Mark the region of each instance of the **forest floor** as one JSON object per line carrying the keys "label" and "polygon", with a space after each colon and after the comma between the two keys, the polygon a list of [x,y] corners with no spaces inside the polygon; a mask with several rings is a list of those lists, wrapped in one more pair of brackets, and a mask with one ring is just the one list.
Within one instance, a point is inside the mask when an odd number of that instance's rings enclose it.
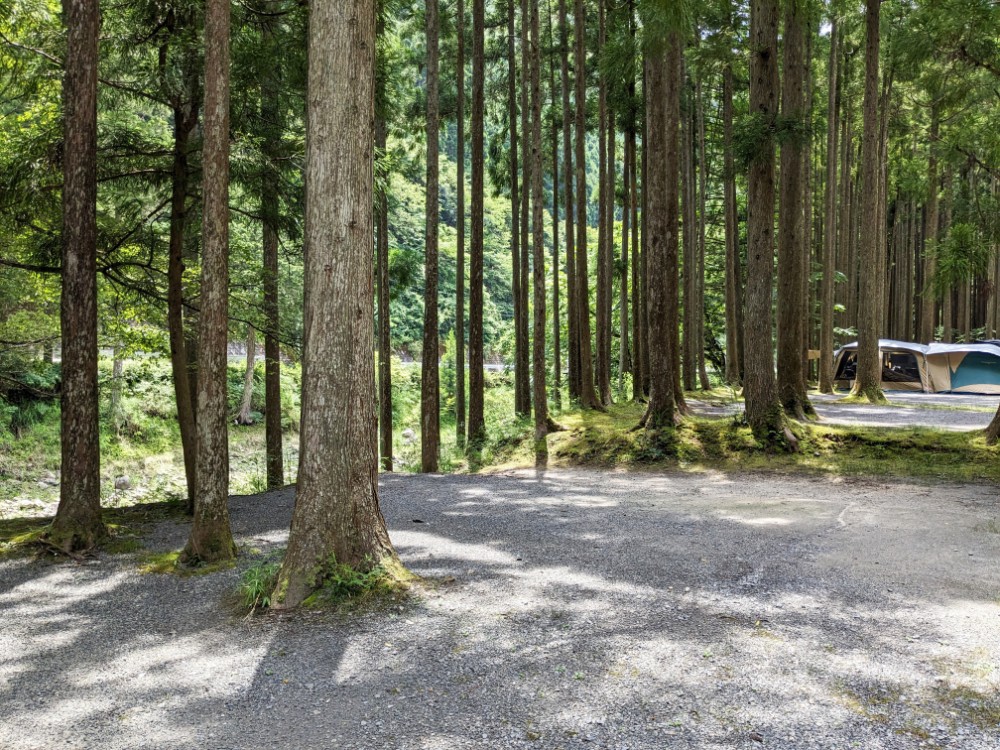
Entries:
{"label": "forest floor", "polygon": [[200,576],[146,573],[142,561],[183,546],[189,523],[181,517],[151,521],[135,539],[145,548],[77,563],[0,560],[0,746],[8,750],[79,748],[418,750],[744,748],[952,748],[990,750],[1000,746],[1000,514],[993,486],[704,472],[635,473],[579,469],[478,475],[382,475],[382,505],[403,563],[426,580],[403,600],[348,609],[245,617],[231,601],[243,569],[285,544],[293,500],[292,489],[231,499],[232,523],[242,553],[238,567]]}

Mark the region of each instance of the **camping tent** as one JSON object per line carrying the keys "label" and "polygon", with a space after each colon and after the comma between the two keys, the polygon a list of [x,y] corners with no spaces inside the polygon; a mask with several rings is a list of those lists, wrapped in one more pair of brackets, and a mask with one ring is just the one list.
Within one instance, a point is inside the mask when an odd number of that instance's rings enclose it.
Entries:
{"label": "camping tent", "polygon": [[[915,343],[890,340],[880,340],[879,345],[882,362],[882,390],[932,391],[925,363],[925,353],[928,347]],[[850,388],[856,376],[858,343],[846,344],[834,354],[835,385],[839,388]]]}
{"label": "camping tent", "polygon": [[1000,394],[1000,346],[986,343],[964,344],[942,344],[936,343],[929,346],[925,355],[927,371],[932,383],[934,392],[972,393],[981,394]]}

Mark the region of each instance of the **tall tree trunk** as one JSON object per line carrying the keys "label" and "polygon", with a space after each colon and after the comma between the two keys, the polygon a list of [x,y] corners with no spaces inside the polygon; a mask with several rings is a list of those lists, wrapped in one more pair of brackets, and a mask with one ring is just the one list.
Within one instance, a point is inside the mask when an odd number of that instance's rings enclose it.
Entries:
{"label": "tall tree trunk", "polygon": [[571,399],[578,399],[580,395],[580,355],[579,344],[575,264],[574,209],[574,174],[571,126],[569,64],[570,52],[566,0],[559,0],[559,19],[561,52],[560,56],[562,91],[562,125],[564,180],[564,202],[566,249],[566,271],[567,327],[569,339],[568,350],[568,368],[569,394]]}
{"label": "tall tree trunk", "polygon": [[331,561],[362,570],[396,560],[378,500],[373,357],[373,306],[371,237],[373,194],[375,0],[313,0],[309,28],[305,235],[305,298],[302,430],[297,492],[287,550],[272,599],[274,608],[296,607],[330,574]]}
{"label": "tall tree trunk", "polygon": [[881,385],[882,364],[879,349],[879,330],[881,322],[880,302],[883,284],[880,272],[879,217],[879,136],[878,103],[880,28],[880,0],[866,0],[866,60],[864,82],[862,162],[863,212],[859,265],[867,271],[859,274],[859,324],[857,377],[852,393],[873,403],[884,401]]}
{"label": "tall tree trunk", "polygon": [[530,101],[529,90],[530,80],[529,0],[521,0],[520,36],[521,70],[519,79],[521,132],[523,143],[521,166],[520,216],[521,216],[518,303],[520,314],[515,321],[517,335],[515,379],[516,398],[515,407],[518,414],[529,417],[531,410],[529,314],[528,303],[529,279],[529,241],[531,205],[531,172],[533,165],[530,155],[531,146]]}
{"label": "tall tree trunk", "polygon": [[[610,180],[607,85],[603,67],[599,65],[598,82],[598,149],[599,153],[598,176],[598,231],[596,317],[596,374],[598,395],[602,404],[607,405],[611,400],[610,384],[611,292],[612,281],[610,272],[611,234],[609,203],[613,200],[610,194]],[[604,50],[606,43],[606,0],[598,0],[598,50]]]}
{"label": "tall tree trunk", "polygon": [[841,144],[840,186],[839,236],[837,248],[837,267],[846,277],[845,283],[839,285],[835,293],[843,309],[839,314],[839,320],[842,328],[847,328],[851,326],[849,307],[850,302],[849,289],[855,279],[851,266],[852,229],[853,225],[852,210],[853,132],[853,106],[847,93],[850,80],[849,58],[846,59],[844,72],[842,109],[845,115],[842,119]]}
{"label": "tall tree trunk", "polygon": [[560,126],[554,115],[557,105],[557,94],[554,55],[556,49],[553,25],[553,13],[551,0],[547,0],[548,8],[548,36],[549,46],[553,54],[549,56],[549,89],[551,114],[552,204],[551,208],[552,226],[552,270],[553,288],[552,293],[553,311],[552,316],[553,338],[553,372],[552,391],[557,408],[561,406],[562,366],[559,263],[559,187],[560,178],[559,163],[559,142]]}
{"label": "tall tree trunk", "polygon": [[619,270],[620,277],[619,284],[619,376],[618,387],[620,398],[625,398],[625,373],[630,370],[632,356],[630,351],[629,332],[629,249],[631,212],[630,207],[631,196],[629,179],[632,159],[627,133],[624,141],[623,176],[622,226],[622,243]]}
{"label": "tall tree trunk", "polygon": [[731,64],[726,64],[723,70],[722,116],[723,126],[724,189],[726,289],[725,295],[726,337],[726,383],[736,386],[741,383],[740,331],[742,324],[740,313],[740,296],[738,292],[741,279],[734,154],[733,149],[733,73]]}
{"label": "tall tree trunk", "polygon": [[472,100],[470,118],[470,127],[472,135],[471,152],[471,217],[469,300],[469,398],[468,445],[477,451],[485,439],[484,402],[483,290],[484,260],[484,87],[485,75],[484,64],[485,0],[473,0],[473,52]]}
{"label": "tall tree trunk", "polygon": [[98,0],[63,0],[63,10],[68,32],[63,90],[64,180],[63,191],[61,329],[62,360],[60,504],[48,538],[66,552],[91,549],[105,534],[100,505],[100,482],[96,256],[97,250],[96,202],[98,40],[100,21]]}
{"label": "tall tree trunk", "polygon": [[647,199],[647,233],[649,311],[648,348],[650,379],[650,399],[643,420],[648,430],[673,429],[675,420],[675,378],[673,347],[675,343],[669,329],[677,323],[671,320],[669,300],[677,295],[677,267],[678,263],[680,146],[678,133],[681,90],[681,36],[675,31],[670,31],[666,39],[647,42],[644,89],[646,106],[648,162],[644,186]]}
{"label": "tall tree trunk", "polygon": [[757,440],[767,445],[785,444],[796,448],[795,439],[785,425],[776,385],[772,339],[772,318],[771,303],[773,284],[774,242],[774,143],[770,134],[778,114],[778,67],[777,48],[778,0],[752,0],[750,16],[750,114],[760,119],[761,133],[748,173],[748,257],[745,329],[745,367],[744,390],[747,420]]}
{"label": "tall tree trunk", "polygon": [[525,346],[521,338],[522,331],[521,324],[522,313],[521,304],[521,245],[527,241],[526,231],[522,233],[522,223],[520,217],[522,206],[522,196],[519,187],[519,144],[518,125],[516,45],[516,8],[514,0],[508,0],[507,17],[508,39],[507,37],[509,160],[511,212],[512,296],[513,302],[515,345],[514,366],[515,376],[514,393],[516,414],[523,415],[527,413],[524,403],[524,391],[521,386],[522,352]]}
{"label": "tall tree trunk", "polygon": [[426,86],[427,90],[426,133],[425,251],[424,310],[421,374],[421,471],[436,472],[439,464],[440,444],[438,293],[439,155],[439,134],[440,122],[438,89],[439,77],[439,21],[437,0],[427,0],[425,13],[426,29]]}
{"label": "tall tree trunk", "polygon": [[457,0],[456,25],[458,39],[456,67],[457,71],[457,153],[456,240],[457,244],[456,261],[456,315],[455,330],[456,358],[456,428],[457,444],[460,449],[464,448],[466,431],[465,358],[465,159],[465,18],[464,0]]}
{"label": "tall tree trunk", "polygon": [[828,73],[827,139],[824,214],[824,228],[821,294],[820,349],[819,371],[820,375],[820,392],[827,394],[832,393],[834,388],[833,355],[834,347],[833,328],[835,280],[836,216],[837,193],[836,188],[838,141],[839,89],[838,83],[839,39],[839,20],[834,16],[831,20],[830,49]]}
{"label": "tall tree trunk", "polygon": [[[805,189],[802,165],[808,157],[808,142],[791,139],[781,145],[781,186],[778,244],[777,341],[777,380],[779,400],[787,416],[801,420],[812,411],[805,388],[804,364],[802,347],[808,313],[802,294],[807,270],[803,254]],[[808,116],[805,87],[809,63],[805,55],[806,13],[805,0],[786,0],[784,16],[784,46],[782,93],[782,120],[804,126]]]}
{"label": "tall tree trunk", "polygon": [[698,150],[698,199],[696,293],[696,343],[697,365],[700,386],[702,390],[707,391],[711,388],[707,371],[705,351],[705,303],[704,298],[706,274],[705,264],[706,254],[706,220],[708,163],[704,105],[701,79],[696,84],[696,119]]}
{"label": "tall tree trunk", "polygon": [[[279,281],[278,250],[279,241],[278,226],[279,202],[277,183],[272,174],[265,173],[261,186],[263,265],[263,309],[265,317],[264,344],[265,374],[265,445],[267,489],[276,489],[284,485],[280,374],[281,370],[279,336],[280,326],[278,293]],[[274,73],[267,75],[262,85],[262,114],[265,130],[263,149],[270,170],[276,170],[279,153],[282,119],[279,107],[279,81]],[[270,50],[275,48],[273,24],[269,21],[266,28]]]}
{"label": "tall tree trunk", "polygon": [[574,60],[575,70],[575,160],[577,211],[576,273],[578,313],[577,327],[580,343],[581,405],[586,409],[602,409],[594,384],[589,303],[589,290],[587,244],[587,208],[588,196],[586,182],[586,65],[585,33],[586,19],[583,0],[575,0],[574,24],[575,40]]}
{"label": "tall tree trunk", "polygon": [[683,294],[683,343],[682,378],[684,391],[693,391],[695,387],[697,352],[697,323],[696,260],[697,226],[695,202],[694,169],[694,141],[693,130],[694,106],[691,86],[685,75],[683,101],[687,104],[683,108],[681,127],[681,146],[683,150],[681,159],[683,254],[682,276]]}
{"label": "tall tree trunk", "polygon": [[637,158],[637,141],[635,127],[628,131],[628,145],[631,155],[631,169],[628,177],[630,188],[629,192],[630,200],[628,208],[631,226],[631,285],[632,339],[632,400],[637,401],[644,400],[643,381],[644,362],[646,358],[646,335],[642,313],[644,306],[641,284],[638,203]]}
{"label": "tall tree trunk", "polygon": [[[952,194],[951,168],[946,167],[942,179],[942,196],[939,214],[939,222],[934,233],[938,242],[942,241],[947,235],[951,222]],[[955,313],[954,304],[955,288],[953,282],[949,281],[943,288],[943,297],[941,313],[942,339],[943,343],[954,343]]]}
{"label": "tall tree trunk", "polygon": [[[187,488],[187,510],[193,514],[196,483],[196,435],[195,412],[188,368],[188,355],[185,331],[184,296],[184,269],[186,220],[187,216],[188,154],[190,135],[197,122],[197,105],[192,102],[187,106],[178,105],[173,108],[174,130],[169,247],[167,281],[167,314],[172,374]],[[188,90],[193,94],[193,84]]]}
{"label": "tall tree trunk", "polygon": [[[389,270],[388,205],[386,192],[384,188],[376,194],[377,253],[378,347],[379,357],[378,380],[379,428],[380,451],[383,470],[393,472],[393,410],[392,405]],[[387,142],[387,123],[381,117],[376,120],[376,158],[384,158]]]}
{"label": "tall tree trunk", "polygon": [[126,419],[122,403],[123,379],[124,362],[121,355],[121,345],[116,345],[113,350],[113,357],[110,402],[110,412],[112,424],[115,430],[116,434],[120,434],[125,425]]}
{"label": "tall tree trunk", "polygon": [[252,424],[251,411],[254,381],[254,371],[256,356],[256,332],[253,326],[247,325],[246,352],[244,379],[241,401],[235,423],[244,426]]}
{"label": "tall tree trunk", "polygon": [[923,270],[923,286],[920,292],[920,342],[929,343],[934,340],[936,298],[933,285],[936,272],[936,245],[938,234],[939,210],[939,186],[937,153],[940,129],[940,118],[939,103],[933,102],[931,108],[931,119],[928,146],[929,150],[928,165],[928,191],[925,207],[925,216]]}
{"label": "tall tree trunk", "polygon": [[228,266],[229,208],[229,64],[230,3],[226,0],[206,0],[205,31],[205,84],[203,138],[203,208],[202,225],[203,247],[198,355],[199,359],[197,402],[197,490],[192,528],[182,557],[186,563],[206,563],[233,558],[236,553],[229,522],[228,382],[227,375],[229,270]]}
{"label": "tall tree trunk", "polygon": [[546,302],[544,248],[544,202],[542,166],[542,102],[539,0],[530,0],[530,58],[531,116],[531,186],[532,208],[533,316],[532,359],[535,453],[536,467],[543,468],[547,465],[548,455],[546,440],[548,421],[546,382]]}

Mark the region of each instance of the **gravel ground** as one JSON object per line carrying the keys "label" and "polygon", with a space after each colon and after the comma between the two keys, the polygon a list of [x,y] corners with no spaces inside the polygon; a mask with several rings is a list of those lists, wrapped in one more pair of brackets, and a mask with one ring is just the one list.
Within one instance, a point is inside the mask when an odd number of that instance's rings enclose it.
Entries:
{"label": "gravel ground", "polygon": [[[6,561],[0,566],[0,746],[6,750],[65,748],[256,749],[460,750],[605,748],[609,750],[679,748],[950,748],[994,750],[1000,746],[1000,515],[994,489],[985,486],[917,485],[725,474],[637,474],[562,471],[543,474],[384,477],[383,504],[394,542],[410,569],[435,580],[397,609],[350,614],[311,613],[243,619],[223,602],[238,580],[238,569],[193,578],[139,573],[133,556],[106,556],[85,565]],[[284,542],[294,495],[286,491],[232,499],[232,520],[240,545],[265,551]],[[149,531],[148,546],[166,551],[183,545],[187,524],[163,521]]]}
{"label": "gravel ground", "polygon": [[[886,405],[850,404],[839,403],[847,393],[839,393],[831,395],[810,394],[810,398],[822,422],[827,424],[890,427],[923,427],[957,431],[985,430],[1000,404],[1000,397],[959,394],[931,394],[900,392],[885,392],[890,403]],[[725,416],[743,410],[742,403],[711,403],[689,400],[696,413],[706,416]]]}

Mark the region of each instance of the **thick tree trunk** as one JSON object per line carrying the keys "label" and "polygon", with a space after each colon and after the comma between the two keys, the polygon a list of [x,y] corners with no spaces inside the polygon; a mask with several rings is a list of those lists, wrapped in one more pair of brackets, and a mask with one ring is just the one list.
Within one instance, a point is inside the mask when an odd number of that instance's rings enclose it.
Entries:
{"label": "thick tree trunk", "polygon": [[830,51],[828,66],[828,85],[826,175],[824,210],[824,230],[821,293],[820,348],[819,373],[820,377],[820,392],[828,394],[834,391],[833,357],[834,347],[833,329],[834,325],[834,313],[836,228],[837,174],[839,95],[838,77],[839,45],[839,22],[834,16],[831,20]]}
{"label": "thick tree trunk", "polygon": [[184,275],[185,237],[187,212],[188,152],[190,135],[197,122],[197,105],[192,103],[187,107],[178,105],[173,108],[174,132],[169,245],[167,283],[167,316],[172,375],[186,480],[188,513],[193,513],[196,484],[196,435],[195,412],[188,368],[189,364],[185,331],[184,296]]}
{"label": "thick tree trunk", "polygon": [[378,500],[373,357],[373,305],[371,240],[373,188],[375,14],[373,0],[314,0],[310,8],[306,175],[305,241],[310,251],[306,254],[302,430],[297,494],[287,549],[272,599],[275,608],[294,608],[322,583],[332,563],[364,569],[396,560]]}
{"label": "thick tree trunk", "polygon": [[920,291],[920,342],[929,343],[934,340],[935,324],[936,296],[934,292],[934,279],[936,272],[936,245],[938,234],[939,210],[939,186],[937,153],[940,129],[940,118],[939,105],[935,101],[931,108],[931,119],[928,146],[929,150],[928,167],[928,191],[925,207],[925,215],[923,269],[923,285]]}
{"label": "thick tree trunk", "polygon": [[546,382],[546,303],[544,245],[544,200],[542,166],[542,104],[539,0],[530,0],[530,59],[531,117],[531,188],[532,210],[533,314],[532,363],[535,452],[536,467],[543,468],[547,465],[548,455],[546,440],[548,421]]}
{"label": "thick tree trunk", "polygon": [[[378,343],[379,362],[378,373],[379,435],[382,468],[386,471],[393,472],[393,419],[391,373],[391,345],[389,271],[388,202],[384,188],[376,194],[377,228],[376,252],[377,258]],[[376,153],[380,159],[384,157],[387,143],[387,123],[380,117],[376,122]]]}
{"label": "thick tree trunk", "polygon": [[427,0],[425,13],[426,29],[426,174],[425,197],[425,265],[424,310],[421,373],[421,471],[436,472],[439,464],[440,444],[438,293],[439,155],[439,133],[440,123],[438,90],[439,74],[439,21],[437,0]]}
{"label": "thick tree trunk", "polygon": [[464,0],[457,0],[456,17],[457,41],[457,58],[456,62],[457,86],[456,118],[457,124],[457,155],[456,238],[456,307],[455,318],[456,370],[456,431],[458,448],[464,448],[466,427],[465,362],[466,355],[465,346],[465,187],[465,19]]}
{"label": "thick tree trunk", "polygon": [[[265,375],[265,434],[266,478],[268,489],[276,489],[284,485],[280,372],[281,368],[279,337],[280,325],[278,292],[279,282],[278,248],[279,244],[278,223],[279,204],[276,180],[266,173],[261,186],[263,258],[263,310],[265,318],[264,345]],[[265,129],[264,152],[270,169],[276,169],[282,123],[278,98],[279,81],[269,74],[262,86],[262,111]]]}
{"label": "thick tree trunk", "polygon": [[[801,420],[812,411],[805,388],[803,348],[808,310],[803,297],[807,267],[803,251],[805,228],[804,222],[805,188],[803,180],[803,162],[808,159],[808,142],[792,139],[781,146],[781,187],[778,244],[777,349],[779,366],[777,370],[778,396],[787,416]],[[786,0],[784,16],[784,47],[782,99],[782,120],[805,125],[808,115],[805,87],[810,62],[805,55],[806,11],[804,0]]]}
{"label": "thick tree trunk", "polygon": [[881,385],[882,366],[879,345],[881,318],[881,300],[883,284],[881,273],[879,237],[880,208],[879,191],[879,129],[878,112],[880,0],[866,0],[866,60],[864,82],[862,162],[862,200],[863,224],[861,228],[859,266],[866,271],[859,274],[859,325],[857,378],[854,385],[853,394],[874,403],[884,401]]}
{"label": "thick tree trunk", "polygon": [[574,26],[575,36],[574,62],[575,68],[575,160],[577,211],[576,274],[578,314],[577,326],[580,343],[581,405],[586,409],[602,409],[595,387],[593,367],[589,299],[589,284],[587,242],[587,208],[588,196],[586,182],[586,51],[585,47],[586,29],[586,18],[583,0],[575,0]]}
{"label": "thick tree trunk", "polygon": [[747,420],[757,440],[767,445],[784,445],[795,448],[795,439],[785,425],[776,385],[772,340],[772,316],[771,303],[773,286],[775,177],[774,172],[774,144],[771,134],[778,112],[778,67],[777,50],[778,0],[752,0],[750,18],[750,114],[760,119],[762,132],[767,126],[768,131],[760,134],[748,173],[748,257],[745,330],[746,343],[744,389]]}
{"label": "thick tree trunk", "polygon": [[681,38],[677,32],[670,32],[665,40],[655,43],[646,52],[645,75],[646,79],[645,92],[648,154],[646,191],[648,273],[650,398],[644,420],[647,430],[673,429],[675,420],[674,339],[669,328],[676,327],[676,320],[671,320],[669,299],[677,295],[677,268],[678,262],[680,146],[678,133],[681,89]]}
{"label": "thick tree trunk", "polygon": [[240,406],[235,421],[237,425],[249,425],[253,423],[251,416],[251,410],[254,380],[254,371],[256,355],[256,331],[252,326],[248,326],[246,342],[246,356],[243,388]]}
{"label": "thick tree trunk", "polygon": [[735,163],[733,149],[733,79],[732,64],[727,64],[723,70],[722,118],[723,122],[723,173],[724,189],[726,289],[725,294],[726,340],[726,383],[737,387],[741,382],[740,330],[742,325],[740,310],[740,297],[738,293],[741,278],[736,196]]}
{"label": "thick tree trunk", "polygon": [[100,22],[98,0],[63,0],[63,10],[68,32],[63,90],[64,128],[64,183],[63,190],[61,332],[62,358],[60,503],[48,538],[66,552],[91,549],[106,533],[101,517],[100,492],[96,255],[97,251],[96,186],[98,41]]}
{"label": "thick tree trunk", "polygon": [[484,417],[484,347],[483,343],[484,205],[484,91],[485,72],[484,65],[485,0],[473,0],[473,68],[470,125],[472,135],[471,152],[471,217],[469,300],[469,398],[468,443],[471,448],[478,450],[486,436]]}
{"label": "thick tree trunk", "polygon": [[561,53],[560,58],[562,90],[562,121],[564,188],[564,211],[565,215],[567,328],[569,340],[568,345],[568,377],[570,399],[580,398],[580,357],[579,346],[575,264],[574,209],[574,175],[571,124],[569,65],[570,52],[566,0],[559,0],[559,18]]}
{"label": "thick tree trunk", "polygon": [[198,355],[199,361],[197,400],[197,490],[192,528],[182,556],[186,563],[208,563],[235,557],[236,551],[230,528],[228,505],[229,471],[228,431],[228,385],[227,376],[229,271],[228,267],[229,211],[229,65],[230,3],[226,0],[207,0],[205,22],[205,86],[203,136],[203,207],[202,226],[203,244]]}

